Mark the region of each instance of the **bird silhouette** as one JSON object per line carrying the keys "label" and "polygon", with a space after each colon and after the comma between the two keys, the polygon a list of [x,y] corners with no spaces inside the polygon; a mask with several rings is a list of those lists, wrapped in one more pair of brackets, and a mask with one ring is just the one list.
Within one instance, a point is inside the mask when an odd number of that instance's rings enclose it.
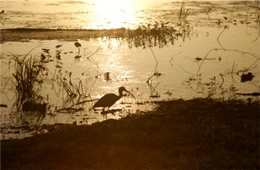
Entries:
{"label": "bird silhouette", "polygon": [[119,95],[118,95],[111,93],[105,95],[101,98],[94,104],[93,109],[100,107],[103,107],[103,111],[105,108],[109,108],[108,109],[113,105],[122,97],[123,97],[123,91],[127,92],[128,93],[135,99],[134,95],[127,90],[126,89],[125,87],[121,86],[120,88],[119,86],[118,92],[119,90]]}

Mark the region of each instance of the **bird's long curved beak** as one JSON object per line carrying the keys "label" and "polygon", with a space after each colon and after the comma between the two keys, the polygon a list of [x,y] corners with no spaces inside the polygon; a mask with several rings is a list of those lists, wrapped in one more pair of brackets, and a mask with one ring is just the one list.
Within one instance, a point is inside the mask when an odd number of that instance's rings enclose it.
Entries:
{"label": "bird's long curved beak", "polygon": [[136,99],[132,93],[127,90],[123,90],[126,91],[128,93],[136,100]]}

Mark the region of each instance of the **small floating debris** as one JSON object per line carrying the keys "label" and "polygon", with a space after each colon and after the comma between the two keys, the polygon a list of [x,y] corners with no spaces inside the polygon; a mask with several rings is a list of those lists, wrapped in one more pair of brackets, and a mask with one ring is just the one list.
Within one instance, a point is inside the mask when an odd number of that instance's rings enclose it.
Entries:
{"label": "small floating debris", "polygon": [[58,68],[62,68],[62,66],[61,65],[57,65],[54,67]]}
{"label": "small floating debris", "polygon": [[163,93],[170,96],[172,95],[172,91],[168,90],[166,91],[168,92]]}
{"label": "small floating debris", "polygon": [[59,50],[56,54],[56,58],[59,60],[61,60],[61,54],[60,56],[61,52]]}
{"label": "small floating debris", "polygon": [[43,54],[41,54],[41,61],[44,61],[46,58],[47,57]]}
{"label": "small floating debris", "polygon": [[260,96],[260,93],[258,92],[254,92],[252,93],[236,93],[237,95],[250,96],[254,96],[255,97]]}
{"label": "small floating debris", "polygon": [[110,72],[106,72],[105,74],[104,72],[104,79],[105,81],[109,81],[112,80],[110,76]]}
{"label": "small floating debris", "polygon": [[56,45],[56,48],[58,48],[62,46],[63,45]]}
{"label": "small floating debris", "polygon": [[156,95],[150,95],[150,98],[159,98],[161,96],[158,94],[154,94]]}
{"label": "small floating debris", "polygon": [[42,51],[46,53],[50,53],[49,52],[50,49],[42,48]]}
{"label": "small floating debris", "polygon": [[248,74],[244,74],[244,72],[241,76],[241,82],[251,81],[254,77],[254,75],[250,72],[246,73]]}
{"label": "small floating debris", "polygon": [[159,77],[163,74],[162,73],[156,72],[154,72],[154,76]]}
{"label": "small floating debris", "polygon": [[81,111],[84,111],[84,108],[75,108],[70,107],[66,108],[62,108],[55,111],[57,112],[62,113],[73,113]]}
{"label": "small floating debris", "polygon": [[81,58],[81,55],[77,55],[73,58],[77,59]]}
{"label": "small floating debris", "polygon": [[203,59],[200,57],[196,57],[195,60],[197,61],[201,61]]}
{"label": "small floating debris", "polygon": [[6,108],[9,107],[5,104],[0,104],[0,107],[4,107]]}
{"label": "small floating debris", "polygon": [[[200,57],[196,57],[195,60],[195,61],[199,62],[197,61],[206,60],[216,60],[216,58],[204,58],[204,59]],[[219,61],[222,59],[218,58]]]}
{"label": "small floating debris", "polygon": [[77,48],[81,47],[81,44],[79,42],[75,42],[74,44]]}

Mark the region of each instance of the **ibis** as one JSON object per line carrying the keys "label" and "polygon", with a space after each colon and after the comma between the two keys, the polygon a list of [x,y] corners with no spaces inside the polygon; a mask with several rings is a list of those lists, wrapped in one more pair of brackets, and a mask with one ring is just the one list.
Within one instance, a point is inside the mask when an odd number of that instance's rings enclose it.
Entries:
{"label": "ibis", "polygon": [[123,93],[124,91],[128,93],[135,99],[134,95],[127,90],[126,89],[125,87],[121,86],[120,88],[119,86],[118,92],[119,90],[119,95],[118,95],[111,93],[105,95],[96,102],[93,107],[94,109],[99,107],[103,107],[103,109],[108,108],[108,109],[113,105],[122,97],[123,97]]}

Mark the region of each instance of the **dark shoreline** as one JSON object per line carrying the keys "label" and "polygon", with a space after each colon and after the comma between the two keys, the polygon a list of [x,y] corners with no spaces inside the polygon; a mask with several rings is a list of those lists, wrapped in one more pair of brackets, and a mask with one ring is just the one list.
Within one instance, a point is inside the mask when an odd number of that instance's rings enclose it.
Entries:
{"label": "dark shoreline", "polygon": [[14,29],[0,29],[0,42],[2,43],[8,41],[21,41],[34,39],[39,40],[51,40],[60,39],[64,40],[73,41],[79,39],[99,38],[105,36],[117,38],[115,37],[122,37],[127,31],[128,30],[124,28],[112,29],[97,30],[91,29],[51,29],[31,28],[16,28]]}
{"label": "dark shoreline", "polygon": [[259,129],[260,125],[260,107],[259,102],[246,104],[239,101],[228,101],[224,102],[208,99],[195,99],[187,101],[182,100],[159,102],[160,107],[157,110],[136,115],[131,115],[119,120],[109,120],[91,125],[77,126],[68,126],[56,129],[49,133],[36,136],[20,140],[13,140],[1,141],[1,150],[2,160],[1,165],[3,169],[260,169],[260,147],[259,143],[260,133]]}

